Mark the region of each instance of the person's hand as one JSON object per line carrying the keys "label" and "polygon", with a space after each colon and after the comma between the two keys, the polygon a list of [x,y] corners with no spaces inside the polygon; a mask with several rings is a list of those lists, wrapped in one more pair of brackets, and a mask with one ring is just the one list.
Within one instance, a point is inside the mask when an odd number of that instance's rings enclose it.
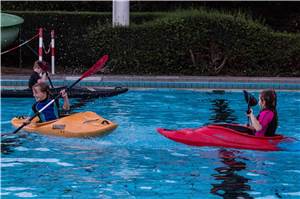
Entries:
{"label": "person's hand", "polygon": [[46,77],[47,76],[47,72],[41,72],[40,75],[40,77]]}
{"label": "person's hand", "polygon": [[24,121],[23,123],[26,125],[28,125],[30,122],[29,118],[30,119],[28,116]]}
{"label": "person's hand", "polygon": [[64,98],[68,96],[66,90],[64,89],[60,91],[61,96]]}
{"label": "person's hand", "polygon": [[246,113],[248,117],[252,116],[253,114],[253,110],[250,108]]}

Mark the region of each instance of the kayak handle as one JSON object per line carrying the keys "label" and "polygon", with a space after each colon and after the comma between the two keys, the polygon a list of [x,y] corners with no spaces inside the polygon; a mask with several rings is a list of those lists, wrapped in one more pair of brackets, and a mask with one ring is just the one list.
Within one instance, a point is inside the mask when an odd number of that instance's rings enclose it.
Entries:
{"label": "kayak handle", "polygon": [[101,124],[106,125],[110,124],[109,123],[109,121],[105,120],[104,119],[101,123]]}

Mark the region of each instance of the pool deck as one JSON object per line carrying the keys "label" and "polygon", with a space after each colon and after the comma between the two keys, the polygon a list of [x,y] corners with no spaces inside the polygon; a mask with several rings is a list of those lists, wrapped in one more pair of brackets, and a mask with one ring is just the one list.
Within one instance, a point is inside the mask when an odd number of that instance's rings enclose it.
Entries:
{"label": "pool deck", "polygon": [[[300,91],[300,78],[296,77],[243,77],[221,76],[142,76],[120,75],[93,75],[93,76],[86,78],[80,82],[80,86],[107,87],[113,87],[118,86],[132,88],[174,88],[197,89],[266,89],[289,90]],[[13,75],[7,74],[1,76],[1,88],[6,89],[21,89],[27,86],[29,75],[23,75],[19,74]],[[52,81],[55,86],[67,85],[78,79],[81,76],[71,75],[55,75],[51,77]]]}

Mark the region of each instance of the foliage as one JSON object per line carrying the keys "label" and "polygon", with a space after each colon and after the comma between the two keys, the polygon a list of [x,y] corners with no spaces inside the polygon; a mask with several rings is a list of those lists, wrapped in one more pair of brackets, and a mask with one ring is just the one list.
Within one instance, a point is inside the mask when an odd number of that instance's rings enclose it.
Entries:
{"label": "foliage", "polygon": [[[168,13],[131,13],[131,26],[111,28],[111,13],[71,12],[44,12],[40,13],[16,12],[25,19],[23,34],[28,38],[35,34],[38,27],[47,27],[48,38],[51,29],[55,29],[57,36],[56,42],[57,50],[57,62],[64,67],[67,72],[80,72],[91,66],[102,54],[110,54],[110,60],[106,68],[106,73],[115,74],[160,75],[222,75],[257,76],[300,76],[300,38],[299,34],[275,32],[271,29],[264,26],[257,21],[253,21],[249,16],[242,13],[231,14],[217,11],[199,10],[179,10]],[[30,56],[27,52],[23,52],[26,56]]]}

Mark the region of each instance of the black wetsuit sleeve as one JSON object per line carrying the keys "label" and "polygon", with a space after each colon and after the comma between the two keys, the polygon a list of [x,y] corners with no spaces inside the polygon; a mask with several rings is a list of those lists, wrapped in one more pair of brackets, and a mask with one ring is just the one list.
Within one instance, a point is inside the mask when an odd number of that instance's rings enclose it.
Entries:
{"label": "black wetsuit sleeve", "polygon": [[33,72],[30,77],[29,79],[28,86],[31,90],[33,88],[31,87],[39,81],[37,80],[41,78],[40,77],[38,73],[37,72]]}

